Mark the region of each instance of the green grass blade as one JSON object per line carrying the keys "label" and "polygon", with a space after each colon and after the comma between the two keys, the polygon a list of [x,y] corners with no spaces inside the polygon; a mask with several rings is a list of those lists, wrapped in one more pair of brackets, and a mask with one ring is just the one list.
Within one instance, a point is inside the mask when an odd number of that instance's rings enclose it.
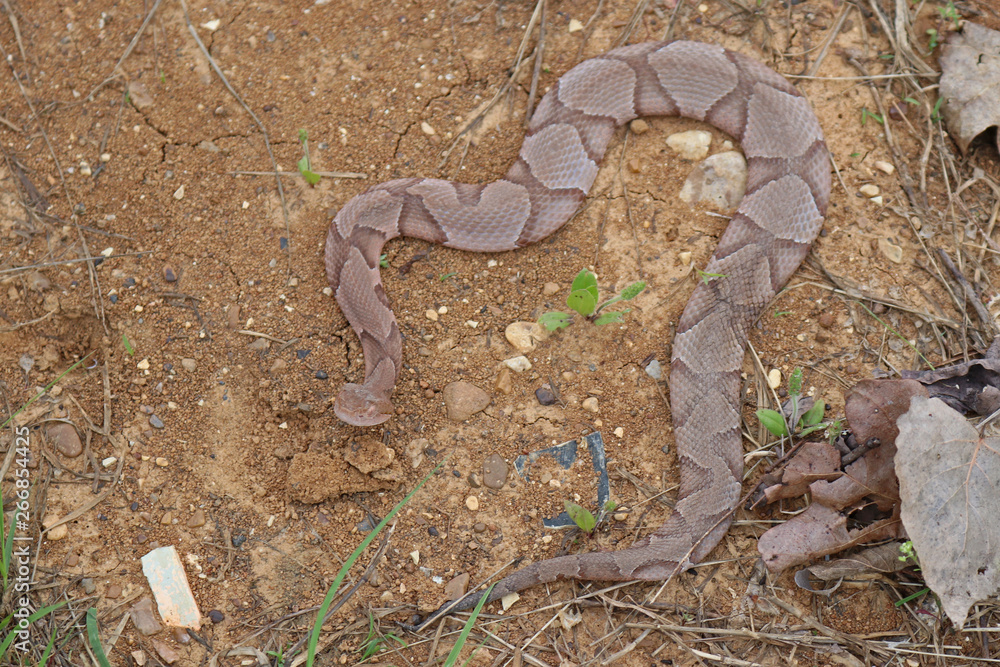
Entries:
{"label": "green grass blade", "polygon": [[444,464],[443,460],[415,486],[380,522],[359,545],[346,560],[328,590],[323,602],[318,610],[317,617],[309,637],[307,652],[307,667],[312,667],[315,657],[323,621],[343,580],[347,573],[367,547],[389,522],[409,501],[415,494],[432,476]]}
{"label": "green grass blade", "polygon": [[87,610],[86,622],[88,642],[100,667],[111,667],[110,663],[105,653],[100,639],[98,627],[95,606]]}
{"label": "green grass blade", "polygon": [[469,618],[466,622],[456,642],[446,660],[443,667],[453,667],[457,661],[460,653],[466,642],[467,638],[471,631],[489,595],[496,584],[493,584],[486,590],[473,610]]}
{"label": "green grass blade", "polygon": [[71,372],[95,353],[92,351],[64,371],[51,382],[40,392],[30,399],[0,425],[0,429],[7,427],[15,417],[23,411],[35,401],[43,395],[69,373]]}
{"label": "green grass blade", "polygon": [[54,646],[56,635],[56,630],[54,627],[50,637],[50,638],[45,648],[38,664],[38,667],[46,667],[47,661],[49,657]]}

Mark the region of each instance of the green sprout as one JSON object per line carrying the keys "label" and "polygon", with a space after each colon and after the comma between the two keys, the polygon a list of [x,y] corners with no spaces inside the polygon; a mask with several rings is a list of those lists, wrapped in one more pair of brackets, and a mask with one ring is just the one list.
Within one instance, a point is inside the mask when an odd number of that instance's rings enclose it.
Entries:
{"label": "green sprout", "polygon": [[[601,312],[608,306],[621,301],[629,301],[638,296],[646,287],[645,281],[638,281],[629,285],[618,295],[598,305],[600,297],[596,274],[586,269],[582,269],[573,280],[567,302],[570,309],[597,325],[601,325],[624,321],[624,315],[630,310]],[[574,318],[573,314],[560,311],[549,311],[540,316],[538,321],[549,331],[565,328],[571,324]]]}
{"label": "green sprout", "polygon": [[802,381],[802,370],[796,367],[790,375],[788,385],[788,392],[792,408],[791,417],[786,421],[785,417],[781,412],[763,408],[755,412],[761,424],[772,434],[779,437],[790,436],[789,424],[794,424],[794,432],[797,437],[804,437],[816,431],[827,429],[834,429],[834,433],[839,431],[839,422],[833,424],[822,421],[825,413],[826,403],[819,398],[806,412],[800,414],[799,410],[803,400],[801,391]]}
{"label": "green sprout", "polygon": [[308,148],[307,130],[303,129],[299,129],[298,134],[299,140],[302,145],[303,151],[303,157],[296,163],[299,171],[311,186],[316,185],[321,179],[320,175],[312,171]]}
{"label": "green sprout", "polygon": [[565,511],[581,531],[588,534],[592,534],[598,525],[600,525],[617,507],[617,503],[611,500],[607,501],[602,508],[597,517],[596,517],[587,509],[573,502],[566,500],[564,504]]}

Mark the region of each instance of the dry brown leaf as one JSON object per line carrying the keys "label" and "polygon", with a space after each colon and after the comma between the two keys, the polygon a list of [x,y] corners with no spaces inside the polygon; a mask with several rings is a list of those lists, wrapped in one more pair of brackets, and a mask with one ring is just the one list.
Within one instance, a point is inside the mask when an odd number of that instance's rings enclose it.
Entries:
{"label": "dry brown leaf", "polygon": [[816,564],[802,570],[819,579],[825,581],[832,581],[842,578],[864,578],[898,571],[905,568],[909,565],[900,558],[899,542],[890,542],[868,548],[850,556]]}
{"label": "dry brown leaf", "polygon": [[939,399],[915,396],[907,413],[900,418],[895,465],[900,484],[901,517],[919,558],[926,583],[940,598],[946,612],[956,627],[962,627],[972,604],[1000,591],[1000,479],[1000,437],[980,438],[978,432],[962,416]]}
{"label": "dry brown leaf", "polygon": [[[942,111],[950,134],[963,153],[967,150],[972,140],[987,129],[1000,125],[1000,33],[970,22],[966,22],[961,33],[954,33],[942,50],[940,61],[942,72],[940,80],[940,91],[944,101]],[[1000,132],[998,132],[998,150],[1000,150]]]}

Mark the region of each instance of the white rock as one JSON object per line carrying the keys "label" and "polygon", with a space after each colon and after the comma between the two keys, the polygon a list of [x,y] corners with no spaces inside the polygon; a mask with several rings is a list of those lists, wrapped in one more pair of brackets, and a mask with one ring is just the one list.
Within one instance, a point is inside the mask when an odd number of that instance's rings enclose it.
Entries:
{"label": "white rock", "polygon": [[478,511],[480,505],[479,500],[476,496],[468,496],[465,503],[467,507],[470,511]]}
{"label": "white rock", "polygon": [[514,592],[509,594],[502,597],[501,600],[502,609],[506,611],[512,606],[520,599],[520,595],[516,592]]}
{"label": "white rock", "polygon": [[571,19],[568,26],[568,31],[571,33],[577,32],[583,29],[583,24],[579,20],[575,19]]}
{"label": "white rock", "polygon": [[782,377],[779,369],[775,368],[768,373],[767,378],[768,386],[772,389],[776,389],[780,386]]}
{"label": "white rock", "polygon": [[891,163],[884,161],[879,160],[874,162],[874,167],[885,173],[890,175],[894,173],[896,167]]}
{"label": "white rock", "polygon": [[425,316],[427,319],[435,322],[438,321],[439,317],[438,313],[434,309],[429,309],[425,311]]}
{"label": "white rock", "polygon": [[862,194],[870,198],[876,196],[880,194],[880,190],[878,186],[874,184],[868,183],[870,184],[865,184],[860,187],[859,190]]}
{"label": "white rock", "polygon": [[680,198],[688,204],[703,203],[718,210],[726,211],[735,209],[744,195],[747,175],[747,164],[742,154],[736,151],[728,151],[710,156],[693,168],[680,192]]}
{"label": "white rock", "polygon": [[435,135],[435,130],[430,124],[425,121],[421,121],[421,129],[425,134],[430,135]]}
{"label": "white rock", "polygon": [[176,200],[180,200],[183,199],[185,192],[185,186],[182,184],[173,194],[173,198]]}
{"label": "white rock", "polygon": [[670,135],[666,139],[667,145],[676,152],[681,158],[689,160],[703,160],[708,154],[708,150],[711,143],[712,137],[711,133],[703,130],[691,130]]}
{"label": "white rock", "polygon": [[523,354],[534,351],[538,343],[545,340],[548,337],[549,333],[543,326],[536,322],[519,321],[509,324],[505,329],[505,336],[509,343],[519,352]]}
{"label": "white rock", "polygon": [[510,358],[503,361],[503,364],[515,372],[523,372],[531,369],[532,365],[529,359],[525,355],[521,355]]}

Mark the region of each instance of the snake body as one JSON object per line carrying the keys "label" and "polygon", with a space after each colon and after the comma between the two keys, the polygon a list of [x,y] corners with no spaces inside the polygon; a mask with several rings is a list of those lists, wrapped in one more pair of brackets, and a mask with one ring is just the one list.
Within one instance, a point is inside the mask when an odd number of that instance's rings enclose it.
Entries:
{"label": "snake body", "polygon": [[[327,274],[340,308],[360,339],[366,364],[363,384],[346,384],[335,402],[335,413],[346,423],[363,426],[377,425],[392,416],[391,394],[401,369],[402,338],[380,279],[378,264],[383,243],[398,236],[414,237],[464,250],[491,252],[511,250],[539,241],[561,227],[586,198],[614,129],[640,116],[679,115],[710,123],[741,142],[748,165],[746,193],[704,271],[712,279],[698,283],[678,323],[672,348],[670,400],[681,477],[676,507],[661,527],[632,547],[619,551],[563,556],[534,563],[500,580],[490,594],[489,601],[536,584],[571,578],[583,580],[662,580],[697,563],[719,542],[727,530],[741,491],[740,374],[749,329],[803,260],[822,225],[831,189],[830,167],[820,125],[807,101],[787,80],[752,58],[705,43],[679,41],[629,45],[583,62],[566,72],[539,103],[517,158],[503,179],[480,186],[435,179],[409,178],[389,181],[351,199],[337,214],[328,233],[325,256]],[[482,596],[474,591],[451,608],[471,608]]]}

